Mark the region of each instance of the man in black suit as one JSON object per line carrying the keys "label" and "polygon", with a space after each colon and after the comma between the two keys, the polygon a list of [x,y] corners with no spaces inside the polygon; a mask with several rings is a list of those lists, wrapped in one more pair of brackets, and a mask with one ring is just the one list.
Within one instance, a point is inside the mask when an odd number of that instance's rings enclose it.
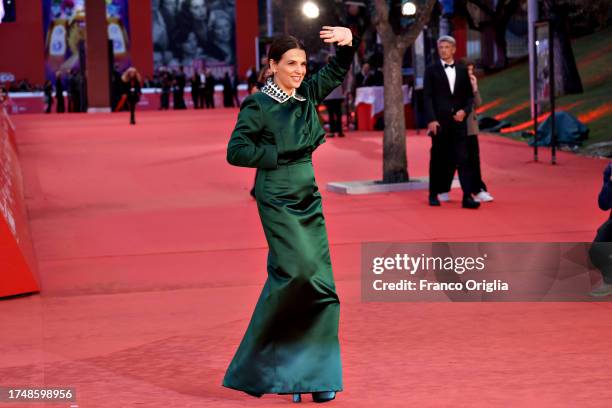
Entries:
{"label": "man in black suit", "polygon": [[64,90],[63,80],[62,76],[61,71],[56,72],[55,90],[57,103],[56,108],[57,113],[65,113],[65,103],[63,94]]}
{"label": "man in black suit", "polygon": [[458,169],[463,194],[462,207],[474,209],[481,205],[471,197],[473,178],[473,174],[468,162],[467,135],[467,117],[473,108],[473,93],[466,66],[456,63],[453,58],[456,50],[454,37],[448,36],[441,36],[437,43],[440,59],[426,69],[424,81],[424,107],[428,125],[428,133],[432,138],[432,143],[430,161],[430,171],[429,204],[433,206],[439,206],[440,202],[437,195],[445,190],[446,180]]}
{"label": "man in black suit", "polygon": [[356,74],[355,79],[355,83],[356,87],[365,87],[374,86],[374,81],[375,79],[373,74],[368,63],[364,63],[360,72]]}
{"label": "man in black suit", "polygon": [[186,86],[186,77],[183,65],[180,65],[178,73],[175,74],[175,80],[176,90],[174,104],[174,109],[186,109],[186,105],[184,99],[184,90]]}
{"label": "man in black suit", "polygon": [[215,108],[214,98],[215,86],[215,82],[216,82],[215,78],[210,71],[207,70],[205,78],[205,87],[204,91],[205,95],[205,105],[207,109],[211,109]]}

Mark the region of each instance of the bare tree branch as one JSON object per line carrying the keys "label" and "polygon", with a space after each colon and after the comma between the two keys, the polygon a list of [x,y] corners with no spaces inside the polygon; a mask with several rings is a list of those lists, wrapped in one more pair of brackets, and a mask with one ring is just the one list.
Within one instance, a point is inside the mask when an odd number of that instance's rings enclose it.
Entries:
{"label": "bare tree branch", "polygon": [[489,16],[493,16],[495,13],[495,11],[491,9],[488,5],[484,4],[482,1],[478,0],[469,0],[469,2],[470,2],[478,7]]}
{"label": "bare tree branch", "polygon": [[437,0],[427,0],[427,2],[424,6],[418,13],[415,22],[411,25],[407,31],[401,34],[399,43],[405,47],[407,47],[413,43],[418,36],[422,30],[424,25],[429,21],[433,8],[437,2]]}

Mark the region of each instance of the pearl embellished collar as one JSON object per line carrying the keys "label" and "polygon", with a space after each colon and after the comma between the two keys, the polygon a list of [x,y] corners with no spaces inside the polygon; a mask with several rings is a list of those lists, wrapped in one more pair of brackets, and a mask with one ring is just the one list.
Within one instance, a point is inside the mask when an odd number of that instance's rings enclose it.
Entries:
{"label": "pearl embellished collar", "polygon": [[266,80],[266,85],[262,87],[261,92],[267,95],[278,102],[283,103],[287,101],[291,98],[293,98],[299,101],[306,101],[306,98],[298,94],[295,89],[292,95],[288,94],[284,91],[275,83],[271,77]]}

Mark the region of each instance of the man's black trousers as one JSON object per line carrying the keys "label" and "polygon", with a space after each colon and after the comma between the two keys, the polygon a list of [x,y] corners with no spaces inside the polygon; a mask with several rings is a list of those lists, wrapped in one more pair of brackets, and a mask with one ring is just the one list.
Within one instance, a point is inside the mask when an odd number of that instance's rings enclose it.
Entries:
{"label": "man's black trousers", "polygon": [[475,190],[474,183],[474,169],[470,166],[468,150],[468,142],[467,130],[465,121],[461,122],[451,121],[442,124],[438,130],[437,134],[432,136],[432,145],[430,153],[430,165],[429,169],[430,179],[429,195],[433,197],[440,193],[449,191],[448,181],[452,180],[455,170],[458,170],[460,183],[465,197],[470,195]]}

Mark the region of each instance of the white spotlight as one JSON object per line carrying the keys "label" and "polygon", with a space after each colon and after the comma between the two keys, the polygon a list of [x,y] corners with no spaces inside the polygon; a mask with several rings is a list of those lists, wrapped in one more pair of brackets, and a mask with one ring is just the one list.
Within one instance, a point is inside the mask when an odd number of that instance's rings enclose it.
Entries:
{"label": "white spotlight", "polygon": [[302,9],[303,14],[308,18],[313,19],[318,18],[320,13],[319,8],[314,2],[310,1],[309,1],[305,3],[304,2]]}
{"label": "white spotlight", "polygon": [[416,6],[414,3],[410,2],[407,2],[402,5],[402,14],[405,16],[412,16],[416,14]]}

